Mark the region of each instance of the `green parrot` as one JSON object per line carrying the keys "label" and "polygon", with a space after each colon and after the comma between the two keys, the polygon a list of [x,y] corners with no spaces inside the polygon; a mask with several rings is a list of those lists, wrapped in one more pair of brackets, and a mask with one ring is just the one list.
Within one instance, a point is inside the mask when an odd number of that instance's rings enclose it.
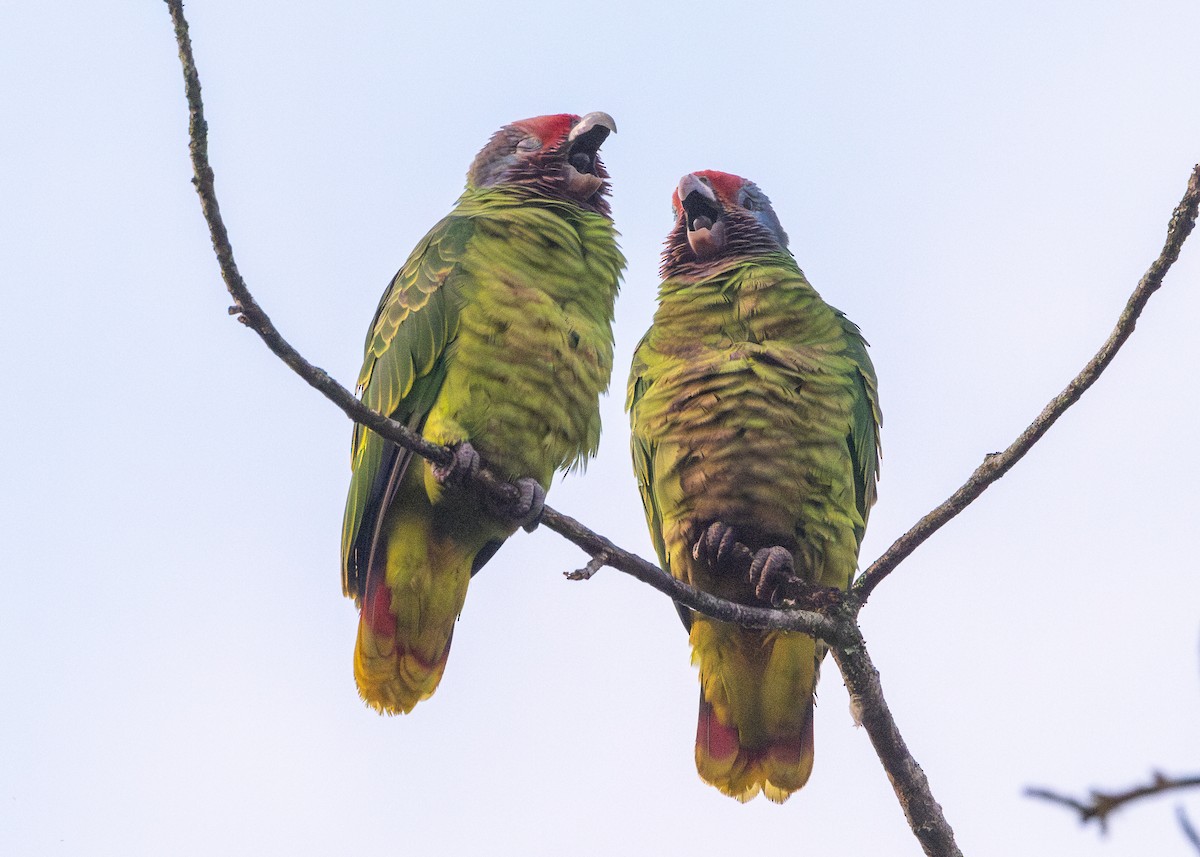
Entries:
{"label": "green parrot", "polygon": [[[342,587],[361,609],[353,669],[360,694],[370,706],[383,713],[406,713],[435,691],[445,668],[454,625],[464,603],[469,580],[519,526],[534,526],[554,472],[580,466],[596,453],[600,434],[599,395],[608,388],[612,368],[614,304],[624,263],[609,212],[609,177],[596,152],[616,125],[607,113],[548,115],[503,126],[475,158],[457,206],[421,240],[384,293],[368,333],[358,387],[363,403],[456,452],[452,466],[439,468],[356,424],[352,441],[352,471],[342,535]],[[521,498],[507,509],[480,499],[462,483],[466,475],[480,468],[481,461],[498,476],[521,486]]]}
{"label": "green parrot", "polygon": [[[788,250],[786,235],[765,194],[747,179],[705,170],[682,177],[673,196],[675,222],[663,252],[659,305],[652,325],[635,352],[628,391],[634,465],[653,542],[664,570],[697,588],[737,603],[771,605],[781,582],[794,575],[820,587],[848,587],[876,489],[880,417],[875,374],[859,329],[816,294]],[[762,793],[781,803],[806,783],[813,766],[813,693],[826,646],[803,633],[750,630],[680,608],[700,674],[701,691],[695,756],[701,779],[742,802]]]}

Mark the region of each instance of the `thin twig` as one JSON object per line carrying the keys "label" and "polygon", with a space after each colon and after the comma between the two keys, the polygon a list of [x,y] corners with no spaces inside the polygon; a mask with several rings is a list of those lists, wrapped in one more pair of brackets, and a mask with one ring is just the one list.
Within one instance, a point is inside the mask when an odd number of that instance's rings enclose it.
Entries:
{"label": "thin twig", "polygon": [[574,581],[584,581],[588,580],[609,562],[607,553],[602,551],[595,556],[591,557],[586,565],[582,568],[569,572],[563,572],[566,579]]}
{"label": "thin twig", "polygon": [[1011,469],[1048,430],[1057,420],[1098,378],[1133,331],[1137,320],[1151,295],[1161,286],[1164,276],[1178,257],[1181,247],[1195,225],[1200,197],[1200,164],[1196,164],[1190,177],[1185,194],[1171,217],[1164,246],[1160,254],[1141,279],[1129,299],[1112,333],[1099,351],[1061,393],[1052,399],[1038,416],[1005,451],[988,455],[967,481],[946,501],[926,515],[902,536],[861,575],[851,590],[860,603],[865,602],[877,585],[904,559],[941,527],[960,513],[988,487]]}
{"label": "thin twig", "polygon": [[1150,783],[1133,787],[1123,792],[1111,793],[1093,790],[1086,800],[1063,795],[1046,788],[1034,787],[1025,790],[1025,796],[1063,805],[1078,813],[1080,821],[1085,824],[1093,820],[1097,822],[1102,833],[1107,833],[1109,816],[1116,810],[1133,801],[1181,789],[1200,787],[1200,776],[1170,777],[1158,772],[1154,772]]}
{"label": "thin twig", "polygon": [[1190,819],[1184,807],[1181,805],[1176,807],[1176,814],[1178,822],[1185,837],[1194,848],[1199,855],[1200,853],[1200,834],[1192,824]]}

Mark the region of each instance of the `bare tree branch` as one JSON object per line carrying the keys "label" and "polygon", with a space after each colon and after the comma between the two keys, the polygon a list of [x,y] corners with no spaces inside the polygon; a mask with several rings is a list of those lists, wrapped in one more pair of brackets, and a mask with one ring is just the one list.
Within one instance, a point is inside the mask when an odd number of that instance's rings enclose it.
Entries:
{"label": "bare tree branch", "polygon": [[[845,611],[833,618],[815,612],[767,609],[724,601],[689,587],[640,557],[623,550],[571,518],[547,507],[540,522],[584,549],[593,558],[585,570],[594,573],[603,563],[615,567],[658,589],[684,605],[719,619],[753,627],[801,631],[819,637],[832,645],[852,693],[862,704],[861,719],[881,755],[888,773],[926,853],[935,857],[961,857],[950,829],[931,794],[926,780],[906,749],[883,699],[877,672],[869,660],[853,616]],[[207,157],[207,132],[200,87],[181,0],[166,0],[174,25],[183,68],[190,121],[190,151],[196,176],[194,180],[224,281],[236,304],[230,309],[289,366],[357,422],[435,462],[447,464],[451,454],[446,448],[430,444],[403,426],[369,409],[321,369],[312,365],[284,340],[254,299],[239,274],[216,199],[213,173]],[[483,470],[473,481],[481,491],[517,491]]]}
{"label": "bare tree branch", "polygon": [[674,578],[654,564],[617,546],[613,542],[589,529],[576,520],[547,507],[542,518],[542,523],[585,550],[595,559],[603,558],[603,563],[631,575],[688,607],[715,618],[753,628],[800,631],[820,638],[834,646],[853,639],[851,632],[852,625],[814,612],[754,607],[724,600],[696,589]]}
{"label": "bare tree branch", "polygon": [[1183,806],[1176,806],[1176,812],[1177,820],[1185,837],[1194,848],[1199,855],[1200,853],[1200,834],[1192,824],[1188,815]]}
{"label": "bare tree branch", "polygon": [[182,10],[182,2],[168,1],[184,73],[186,97],[189,108],[189,148],[195,174],[193,181],[199,196],[203,214],[208,226],[222,276],[235,303],[229,313],[260,335],[266,346],[306,381],[325,395],[353,419],[391,439],[403,438],[403,444],[439,465],[450,464],[449,450],[424,440],[406,427],[368,409],[352,394],[334,380],[322,369],[311,364],[284,340],[248,289],[239,272],[215,192],[213,171],[208,159],[207,127],[201,95],[201,87],[191,47],[187,23]]}
{"label": "bare tree branch", "polygon": [[1200,833],[1192,823],[1184,807],[1181,805],[1176,807],[1177,820],[1185,837],[1194,848],[1199,856],[1200,854]]}
{"label": "bare tree branch", "polygon": [[[753,627],[802,631],[824,639],[832,645],[848,644],[848,652],[838,654],[839,665],[851,671],[850,685],[857,698],[864,700],[863,722],[869,732],[885,731],[877,746],[894,748],[900,735],[882,700],[877,673],[867,658],[861,635],[850,616],[833,619],[818,613],[767,609],[732,603],[691,588],[640,557],[623,550],[571,518],[546,507],[541,522],[584,549],[593,558],[586,569],[593,572],[606,563],[647,583],[685,605],[722,620]],[[378,433],[440,464],[449,461],[450,450],[428,443],[405,427],[370,410],[324,372],[309,363],[285,341],[256,302],[238,272],[216,200],[213,173],[207,158],[207,127],[204,119],[199,82],[180,0],[167,0],[179,45],[190,117],[190,149],[196,176],[195,183],[224,280],[236,303],[232,311],[262,338],[275,354],[352,418]],[[937,806],[919,769],[904,750],[908,766],[896,774],[889,766],[889,774],[905,806]],[[938,810],[936,823],[925,821],[928,812],[917,816],[923,825],[939,834],[931,840],[929,831],[917,831],[923,842],[950,843],[950,848],[926,849],[926,853],[940,857],[957,857],[952,832]],[[517,489],[500,483],[484,470],[476,480],[484,490]],[[915,771],[920,778],[909,783],[902,771]]]}
{"label": "bare tree branch", "polygon": [[[990,484],[1004,474],[1077,398],[1095,380],[1133,329],[1138,314],[1175,259],[1195,220],[1200,181],[1199,165],[1169,228],[1167,247],[1135,291],[1116,330],[1099,354],[1007,451],[990,457],[955,495],[916,524],[860,577],[849,599],[819,600],[821,612],[767,609],[729,602],[691,588],[645,560],[622,549],[568,516],[546,507],[540,522],[585,550],[592,557],[580,579],[607,565],[632,575],[684,605],[718,619],[752,627],[802,631],[829,642],[862,722],[887,772],[906,815],[925,852],[936,857],[961,857],[951,830],[931,793],[925,776],[908,751],[883,697],[880,682],[856,623],[857,612],[876,585],[920,543],[969,504]],[[278,357],[358,423],[438,464],[449,464],[450,450],[428,442],[404,426],[368,408],[321,369],[310,364],[279,333],[253,297],[239,274],[215,194],[214,178],[207,154],[207,132],[200,87],[181,0],[165,0],[170,10],[184,74],[189,115],[190,149],[197,190],[223,278],[235,303],[230,312],[257,333]],[[518,489],[484,470],[471,481],[477,489],[509,500]],[[809,594],[800,580],[787,596],[804,602]]]}
{"label": "bare tree branch", "polygon": [[1134,330],[1137,320],[1150,297],[1161,285],[1165,275],[1177,258],[1183,244],[1195,225],[1200,197],[1200,164],[1196,164],[1191,174],[1185,194],[1172,214],[1162,252],[1146,272],[1131,295],[1112,333],[1098,352],[1060,394],[1051,400],[1039,415],[1005,451],[988,455],[967,481],[946,501],[926,515],[901,537],[859,577],[851,590],[860,602],[865,602],[877,585],[907,556],[941,527],[960,513],[994,482],[1006,474],[1099,377]]}
{"label": "bare tree branch", "polygon": [[856,639],[842,647],[832,646],[830,651],[841,672],[851,697],[851,706],[856,718],[865,729],[893,787],[910,827],[927,855],[942,857],[961,857],[952,829],[945,818],[940,805],[934,798],[924,773],[909,751],[883,696],[879,674],[868,655],[865,642],[847,609],[847,627],[853,629]]}
{"label": "bare tree branch", "polygon": [[1026,789],[1025,796],[1066,806],[1076,811],[1081,822],[1086,823],[1096,820],[1102,833],[1107,833],[1109,816],[1116,810],[1133,801],[1175,790],[1191,788],[1200,786],[1200,776],[1170,777],[1155,771],[1149,784],[1133,787],[1123,792],[1111,793],[1093,790],[1086,800],[1063,795],[1046,788],[1036,787]]}

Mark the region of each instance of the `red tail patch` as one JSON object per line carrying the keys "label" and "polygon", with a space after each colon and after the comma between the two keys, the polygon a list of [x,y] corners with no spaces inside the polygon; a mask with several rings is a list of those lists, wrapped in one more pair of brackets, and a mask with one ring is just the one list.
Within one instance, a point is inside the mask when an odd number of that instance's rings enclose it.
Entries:
{"label": "red tail patch", "polygon": [[698,771],[703,779],[723,792],[743,802],[762,792],[773,802],[782,803],[792,793],[803,786],[811,773],[813,758],[813,721],[811,705],[799,731],[773,735],[757,747],[742,746],[737,726],[721,724],[711,704],[701,697],[696,742],[696,758]]}
{"label": "red tail patch", "polygon": [[396,624],[396,620],[391,611],[391,592],[387,585],[382,583],[377,583],[369,587],[367,597],[362,609],[362,619],[365,623],[376,636],[394,640]]}
{"label": "red tail patch", "polygon": [[722,761],[735,759],[741,749],[737,728],[719,723],[711,704],[701,696],[696,741],[698,745],[709,758]]}

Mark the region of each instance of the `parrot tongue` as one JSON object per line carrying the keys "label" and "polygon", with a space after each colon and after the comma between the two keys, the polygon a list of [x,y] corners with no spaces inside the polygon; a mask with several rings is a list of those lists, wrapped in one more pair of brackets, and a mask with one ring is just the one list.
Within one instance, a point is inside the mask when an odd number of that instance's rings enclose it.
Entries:
{"label": "parrot tongue", "polygon": [[[725,223],[723,219],[718,219],[714,225],[707,218],[701,217],[694,220],[688,231],[687,236],[690,247],[699,260],[703,260],[716,256],[722,251],[725,245]],[[699,225],[704,222],[708,222],[710,226],[704,227]]]}
{"label": "parrot tongue", "polygon": [[566,167],[566,184],[568,192],[574,196],[585,200],[589,198],[599,190],[603,184],[603,179],[593,173],[581,172],[572,164],[568,163]]}

